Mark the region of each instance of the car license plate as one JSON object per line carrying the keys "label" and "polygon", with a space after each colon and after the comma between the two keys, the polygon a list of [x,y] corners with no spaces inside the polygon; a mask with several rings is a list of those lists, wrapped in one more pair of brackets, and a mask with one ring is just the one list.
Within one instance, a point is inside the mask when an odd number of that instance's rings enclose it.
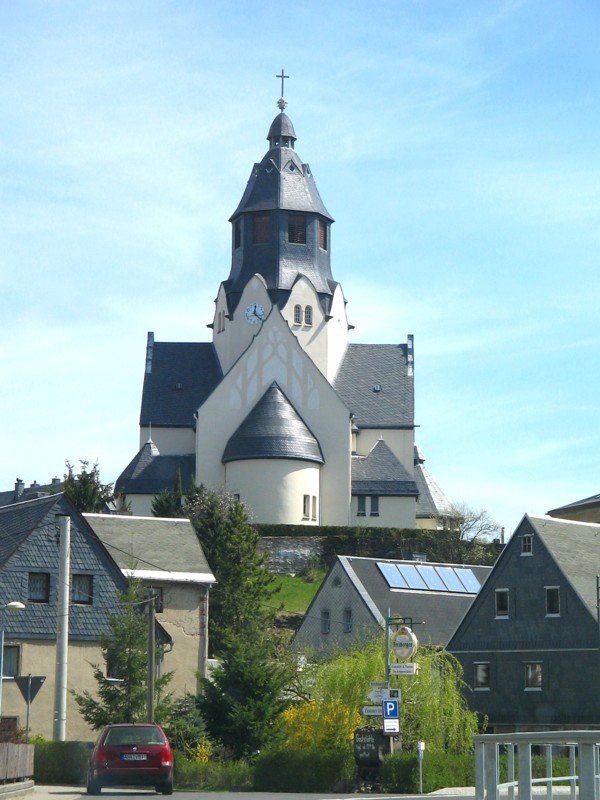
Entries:
{"label": "car license plate", "polygon": [[131,761],[143,761],[147,760],[147,754],[143,753],[122,753],[121,756],[122,760]]}

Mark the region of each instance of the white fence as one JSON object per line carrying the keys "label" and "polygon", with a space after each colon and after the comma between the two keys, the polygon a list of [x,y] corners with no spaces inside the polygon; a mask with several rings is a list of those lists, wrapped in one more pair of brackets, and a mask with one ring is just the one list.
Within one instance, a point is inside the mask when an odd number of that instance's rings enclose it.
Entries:
{"label": "white fence", "polygon": [[[548,800],[559,797],[574,800],[600,800],[600,731],[550,731],[475,736],[476,773],[476,800],[498,800],[505,797],[509,800],[530,800],[544,796]],[[532,779],[532,746],[542,749],[546,756],[546,777]],[[557,747],[569,754],[569,774],[553,777],[553,757]],[[501,749],[506,752],[507,768],[507,782],[499,783],[499,762]]]}

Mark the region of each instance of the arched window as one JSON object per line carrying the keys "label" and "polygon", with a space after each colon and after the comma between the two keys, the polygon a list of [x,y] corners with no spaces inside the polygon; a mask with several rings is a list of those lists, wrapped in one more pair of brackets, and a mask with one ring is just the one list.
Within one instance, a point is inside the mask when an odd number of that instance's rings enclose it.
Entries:
{"label": "arched window", "polygon": [[313,311],[311,306],[309,305],[310,306],[306,306],[304,313],[304,321],[305,325],[312,325],[313,323]]}
{"label": "arched window", "polygon": [[302,307],[299,305],[295,305],[294,310],[294,324],[302,324]]}

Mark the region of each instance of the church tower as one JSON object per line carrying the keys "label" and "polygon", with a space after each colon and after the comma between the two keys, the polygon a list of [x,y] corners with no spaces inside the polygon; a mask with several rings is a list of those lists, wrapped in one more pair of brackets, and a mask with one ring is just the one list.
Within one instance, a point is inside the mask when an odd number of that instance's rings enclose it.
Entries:
{"label": "church tower", "polygon": [[424,503],[427,485],[421,460],[414,460],[414,359],[412,335],[402,344],[350,344],[345,296],[332,271],[332,218],[319,193],[310,166],[298,156],[296,132],[281,97],[278,112],[267,133],[268,151],[253,168],[240,201],[231,217],[231,263],[228,276],[217,288],[210,343],[157,342],[149,333],[140,422],[140,449],[115,484],[126,497],[134,514],[150,514],[153,496],[173,486],[178,470],[186,487],[191,481],[240,496],[256,522],[302,525],[356,525],[407,528],[434,523],[433,503]]}

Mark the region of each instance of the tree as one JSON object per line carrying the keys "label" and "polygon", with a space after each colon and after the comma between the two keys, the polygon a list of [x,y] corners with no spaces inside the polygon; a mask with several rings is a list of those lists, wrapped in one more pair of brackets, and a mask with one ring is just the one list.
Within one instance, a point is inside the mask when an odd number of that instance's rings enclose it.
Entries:
{"label": "tree", "polygon": [[453,503],[451,514],[443,518],[445,527],[459,531],[461,541],[478,541],[489,542],[498,536],[501,531],[501,525],[492,519],[488,511],[483,509],[476,510],[471,508],[464,502]]}
{"label": "tree", "polygon": [[[131,581],[126,592],[120,598],[121,611],[108,615],[109,631],[101,635],[100,644],[110,678],[106,675],[102,666],[93,664],[94,678],[97,684],[98,700],[87,689],[81,693],[73,692],[74,698],[84,719],[92,728],[97,730],[110,723],[128,723],[144,721],[146,717],[147,685],[147,620],[141,609],[145,607],[142,587],[138,581]],[[173,673],[166,673],[155,680],[156,697],[155,708],[156,718],[160,719],[167,712],[168,698],[159,701]]]}
{"label": "tree", "polygon": [[238,758],[251,756],[271,742],[278,734],[277,720],[291,702],[284,691],[290,683],[296,668],[289,652],[285,653],[275,637],[256,625],[236,633],[228,632],[221,643],[221,660],[219,666],[212,672],[211,679],[202,679],[202,692],[197,701],[210,735],[228,749]]}
{"label": "tree", "polygon": [[165,518],[182,517],[186,515],[182,507],[184,498],[182,487],[181,471],[178,468],[173,489],[163,491],[153,499],[151,508],[153,516]]}
{"label": "tree", "polygon": [[273,587],[274,577],[266,567],[266,559],[258,550],[259,536],[249,520],[245,508],[241,502],[228,495],[211,492],[201,486],[196,489],[194,495],[189,495],[184,509],[195,530],[217,582],[211,593],[211,604],[209,620],[209,639],[213,654],[219,655],[223,649],[227,631],[269,627],[273,623],[276,609],[270,604],[276,591]]}
{"label": "tree", "polygon": [[107,504],[114,500],[113,484],[101,484],[99,466],[97,461],[89,470],[89,461],[80,459],[80,472],[75,475],[73,466],[68,460],[66,464],[67,472],[64,476],[64,492],[81,512],[95,513],[102,512]]}

